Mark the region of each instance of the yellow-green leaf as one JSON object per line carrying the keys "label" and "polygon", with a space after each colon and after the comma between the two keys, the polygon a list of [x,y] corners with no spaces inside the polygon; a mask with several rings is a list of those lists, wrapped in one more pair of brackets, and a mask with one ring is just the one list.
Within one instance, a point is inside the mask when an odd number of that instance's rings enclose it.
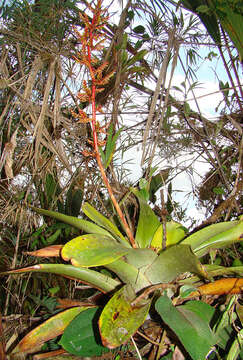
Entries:
{"label": "yellow-green leaf", "polygon": [[139,211],[139,217],[136,234],[135,240],[139,248],[145,248],[150,247],[151,243],[151,241],[156,231],[160,225],[160,223],[157,217],[150,207],[146,202],[143,197],[137,189],[133,188],[132,191],[137,197],[139,201],[140,210]]}
{"label": "yellow-green leaf", "polygon": [[108,231],[113,235],[126,246],[130,248],[130,245],[128,241],[122,234],[119,230],[116,225],[115,225],[108,219],[104,216],[88,203],[85,203],[82,208],[82,210],[85,214],[88,217],[97,224],[104,228]]}
{"label": "yellow-green leaf", "polygon": [[144,322],[147,316],[150,306],[152,300],[144,300],[140,302],[133,306],[131,305],[132,301],[136,299],[136,294],[130,286],[126,285],[118,291],[115,294],[106,305],[101,314],[99,321],[99,325],[101,337],[103,345],[111,349],[115,348],[127,342],[130,338]]}
{"label": "yellow-green leaf", "polygon": [[80,313],[89,307],[74,307],[59,313],[53,316],[35,328],[24,337],[18,344],[13,351],[13,353],[21,352],[22,353],[27,353],[32,352],[33,349],[43,344],[47,341],[56,337],[63,333],[64,330],[75,317]]}
{"label": "yellow-green leaf", "polygon": [[[174,221],[171,221],[166,223],[166,247],[177,244],[180,241],[184,238],[186,233],[186,229],[181,224]],[[155,233],[151,242],[151,247],[160,250],[162,249],[163,229],[162,223]]]}
{"label": "yellow-green leaf", "polygon": [[104,265],[111,263],[115,261],[127,253],[129,249],[122,246],[118,244],[115,240],[110,237],[102,235],[96,234],[87,234],[75,238],[67,243],[63,248],[61,252],[63,259],[67,261],[70,260],[74,266],[89,267],[99,266]]}

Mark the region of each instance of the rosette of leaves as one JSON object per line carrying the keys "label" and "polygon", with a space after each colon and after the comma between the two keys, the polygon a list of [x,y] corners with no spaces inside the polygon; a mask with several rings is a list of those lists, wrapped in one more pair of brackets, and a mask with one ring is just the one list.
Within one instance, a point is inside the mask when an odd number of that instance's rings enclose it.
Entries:
{"label": "rosette of leaves", "polygon": [[[186,276],[187,280],[191,278],[190,289],[196,289],[203,279],[207,281],[216,276],[235,273],[233,269],[201,264],[199,259],[212,250],[223,247],[242,240],[243,226],[242,219],[229,222],[225,222],[211,225],[188,236],[184,227],[179,223],[172,221],[162,224],[148,204],[149,194],[145,187],[141,190],[134,188],[130,190],[137,196],[139,204],[139,216],[136,228],[135,238],[136,248],[132,247],[121,229],[104,216],[88,203],[83,204],[82,211],[89,220],[78,218],[60,213],[32,207],[34,211],[44,216],[49,216],[83,231],[85,233],[69,241],[64,245],[55,245],[29,253],[33,256],[58,256],[68,263],[48,264],[41,264],[7,272],[3,274],[16,274],[28,272],[46,272],[57,274],[84,282],[104,293],[110,294],[110,299],[104,307],[100,308],[91,303],[68,309],[55,315],[26,335],[14,350],[14,353],[33,351],[33,344],[41,344],[63,333],[60,344],[66,351],[79,356],[88,356],[99,355],[108,349],[115,348],[129,341],[131,337],[144,322],[155,300],[159,298],[156,309],[162,318],[177,335],[194,360],[210,351],[211,346],[217,342],[215,335],[209,325],[210,311],[206,320],[199,318],[197,312],[201,310],[195,306],[191,309],[175,307],[165,295],[159,296],[155,290],[162,289],[169,289],[175,294],[183,283],[182,279]],[[201,330],[207,339],[197,352],[196,345],[192,352],[188,347],[188,339],[193,334],[194,340],[198,345]],[[180,327],[186,326],[188,330],[185,337],[178,326],[170,322],[167,317],[163,317],[163,309],[177,316]],[[166,229],[166,248],[162,250],[162,241]],[[190,320],[191,315],[195,317],[198,328],[194,326]],[[243,273],[243,266],[237,267],[238,274]],[[88,335],[90,347],[85,346]],[[105,273],[99,269],[107,268]],[[197,295],[201,294],[199,289]]]}

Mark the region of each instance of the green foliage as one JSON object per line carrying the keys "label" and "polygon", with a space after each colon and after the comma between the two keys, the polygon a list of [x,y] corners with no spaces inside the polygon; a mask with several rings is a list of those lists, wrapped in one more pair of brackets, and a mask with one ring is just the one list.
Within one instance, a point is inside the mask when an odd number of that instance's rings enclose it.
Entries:
{"label": "green foliage", "polygon": [[146,202],[140,192],[136,189],[132,189],[133,192],[137,197],[139,201],[140,209],[140,213],[137,228],[135,240],[138,246],[139,247],[143,248],[150,247],[150,244],[153,236],[158,227],[159,227],[160,223],[158,219],[150,207]]}
{"label": "green foliage", "polygon": [[190,302],[182,306],[174,307],[170,299],[165,294],[156,301],[155,308],[165,323],[174,331],[193,360],[205,359],[211,348],[216,342],[216,338],[210,328],[209,324],[214,312],[213,308],[206,304],[201,302]]}
{"label": "green foliage", "polygon": [[[69,326],[64,327],[65,331],[60,343],[70,353],[81,356],[87,356],[100,355],[104,350],[103,345],[107,348],[115,348],[129,341],[130,338],[144,322],[153,301],[145,292],[152,286],[151,292],[154,293],[153,286],[157,287],[164,286],[174,292],[172,283],[176,284],[176,279],[189,273],[194,275],[183,281],[188,283],[181,291],[181,298],[185,301],[196,288],[198,279],[210,279],[221,274],[229,274],[237,268],[225,269],[219,266],[202,265],[197,256],[206,255],[213,246],[219,248],[240,240],[243,224],[242,220],[211,225],[187,237],[185,229],[179,224],[175,222],[166,223],[167,235],[167,248],[164,250],[158,245],[160,236],[162,244],[162,225],[150,207],[147,203],[149,190],[147,181],[140,182],[141,190],[131,189],[137,197],[141,208],[137,224],[136,241],[138,248],[131,248],[119,229],[109,220],[87,203],[83,204],[83,211],[96,225],[86,220],[79,219],[55,212],[34,208],[38,213],[51,216],[80,228],[99,231],[77,237],[70,241],[62,248],[61,255],[65,261],[71,260],[72,265],[56,264],[41,264],[24,269],[14,270],[6,273],[20,273],[33,271],[48,272],[62,275],[81,280],[105,292],[110,291],[114,293],[103,309],[88,309],[80,308],[82,313],[71,322]],[[212,329],[211,324],[215,309],[204,303],[190,301],[181,306],[174,306],[168,296],[162,296],[155,302],[155,308],[163,320],[176,335],[193,359],[203,359],[215,344],[225,348],[228,337],[223,343],[220,339],[225,337],[226,318],[229,311],[223,315],[222,319]],[[47,299],[32,299],[51,309],[53,304]],[[52,338],[50,334],[52,321],[48,325],[48,336],[45,335],[43,342]],[[112,273],[102,274],[98,268],[103,266]],[[234,341],[231,352],[238,354],[239,350]],[[38,338],[40,331],[38,327],[31,336]],[[97,320],[103,347],[97,339],[98,333]],[[113,278],[114,273],[118,276],[120,282]],[[149,248],[154,245],[158,253]],[[27,345],[32,340],[26,336]],[[243,267],[238,267],[240,274]],[[138,290],[142,296],[137,297]],[[119,285],[125,286],[118,290]],[[20,344],[18,349],[25,345]],[[94,270],[88,269],[95,266]]]}
{"label": "green foliage", "polygon": [[84,357],[99,356],[110,350],[102,346],[99,336],[97,321],[99,316],[100,311],[97,307],[86,310],[77,315],[73,321],[66,328],[63,334],[59,343],[67,352],[75,355]]}
{"label": "green foliage", "polygon": [[101,147],[100,150],[100,151],[103,163],[105,169],[109,166],[114,154],[117,140],[119,136],[122,131],[122,128],[120,128],[113,136],[113,125],[111,124],[108,130],[108,134],[107,139],[105,152],[104,153]]}
{"label": "green foliage", "polygon": [[102,341],[105,346],[111,349],[115,348],[128,341],[130,338],[136,331],[144,322],[148,313],[151,304],[151,300],[148,300],[140,302],[133,307],[132,302],[136,298],[136,294],[133,289],[130,285],[126,285],[115,293],[115,294],[108,302],[103,310],[101,315],[99,319],[99,325]]}

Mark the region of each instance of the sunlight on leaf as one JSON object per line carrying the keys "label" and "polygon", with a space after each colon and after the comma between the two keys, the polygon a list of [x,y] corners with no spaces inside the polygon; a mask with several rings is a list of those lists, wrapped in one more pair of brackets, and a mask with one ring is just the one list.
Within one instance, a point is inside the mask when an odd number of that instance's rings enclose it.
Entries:
{"label": "sunlight on leaf", "polygon": [[[116,225],[115,225],[108,219],[104,216],[88,203],[85,203],[82,208],[82,210],[85,214],[88,217],[93,221],[108,231],[113,235],[120,241],[128,247],[130,247],[129,243],[119,230]],[[95,231],[91,232],[95,234]]]}
{"label": "sunlight on leaf", "polygon": [[157,217],[154,213],[151,208],[146,202],[137,189],[133,188],[132,191],[137,197],[139,201],[140,210],[139,214],[139,218],[137,228],[135,240],[138,246],[142,248],[145,248],[150,246],[152,238],[153,238],[155,232],[158,228],[160,225],[160,223]]}
{"label": "sunlight on leaf", "polygon": [[[166,223],[166,247],[177,244],[180,241],[185,237],[186,231],[186,230],[181,224],[174,221],[171,221]],[[151,247],[161,251],[162,248],[163,232],[163,228],[162,223],[157,230],[154,235],[151,243]]]}
{"label": "sunlight on leaf", "polygon": [[110,237],[102,235],[94,234],[87,234],[75,238],[67,243],[63,248],[61,252],[62,256],[65,261],[71,260],[71,262],[74,266],[91,267],[105,265],[111,263],[115,261],[127,253],[129,249],[121,246],[115,240]]}

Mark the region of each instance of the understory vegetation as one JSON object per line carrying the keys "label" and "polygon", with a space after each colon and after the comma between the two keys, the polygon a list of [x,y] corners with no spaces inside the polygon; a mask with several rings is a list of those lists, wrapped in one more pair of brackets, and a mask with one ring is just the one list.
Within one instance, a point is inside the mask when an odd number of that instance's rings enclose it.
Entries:
{"label": "understory vegetation", "polygon": [[243,13],[241,1],[195,1],[147,1],[107,2],[100,0],[3,0],[0,9],[0,151],[0,360],[82,359],[87,357],[118,360],[123,359],[236,360],[243,358],[243,306],[241,296],[243,288],[243,173]]}

